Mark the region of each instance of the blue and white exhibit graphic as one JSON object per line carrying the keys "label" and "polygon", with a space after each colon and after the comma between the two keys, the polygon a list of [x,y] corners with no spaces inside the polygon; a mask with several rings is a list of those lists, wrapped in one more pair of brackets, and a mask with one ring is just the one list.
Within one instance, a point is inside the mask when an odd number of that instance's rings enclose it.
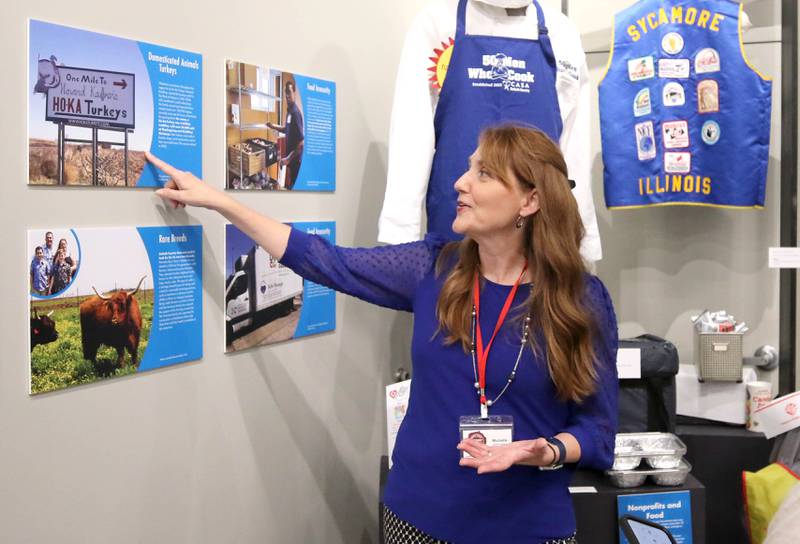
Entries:
{"label": "blue and white exhibit graphic", "polygon": [[[235,226],[227,224],[225,234],[226,245],[225,316],[226,330],[225,335],[226,353],[334,330],[336,323],[336,303],[335,292],[331,289],[304,279],[280,263],[255,242]],[[296,222],[287,224],[308,233],[321,236],[335,244],[335,222]]]}
{"label": "blue and white exhibit graphic", "polygon": [[167,177],[146,162],[145,152],[149,151],[180,169],[202,177],[202,55],[194,53],[30,19],[29,28],[28,123],[29,154],[28,183],[34,185],[129,187],[158,187],[166,183]]}
{"label": "blue and white exhibit graphic", "polygon": [[336,123],[336,84],[331,81],[234,61],[226,61],[226,137],[227,189],[242,189],[308,191],[335,191]]}
{"label": "blue and white exhibit graphic", "polygon": [[[617,498],[619,518],[626,516],[634,519],[634,523],[629,523],[629,530],[639,537],[639,542],[669,542],[668,539],[659,539],[659,530],[655,530],[647,524],[656,524],[670,533],[677,544],[692,544],[692,531],[691,498],[689,491],[676,491],[674,492],[650,493],[619,495]],[[630,544],[621,526],[619,537],[620,544]],[[643,520],[643,523],[635,523],[636,519]]]}
{"label": "blue and white exhibit graphic", "polygon": [[172,227],[132,227],[84,229],[56,228],[29,230],[27,244],[28,260],[30,331],[30,394],[36,394],[177,364],[202,358],[202,226],[176,226]]}

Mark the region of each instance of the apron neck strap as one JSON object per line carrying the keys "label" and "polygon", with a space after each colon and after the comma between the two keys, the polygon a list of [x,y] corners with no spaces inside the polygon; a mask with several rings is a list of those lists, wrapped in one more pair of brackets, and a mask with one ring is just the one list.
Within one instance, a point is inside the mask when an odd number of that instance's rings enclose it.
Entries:
{"label": "apron neck strap", "polygon": [[545,17],[541,6],[537,0],[533,0],[533,4],[535,7],[537,13],[538,35],[540,40],[542,37],[548,35],[548,29],[546,25]]}
{"label": "apron neck strap", "polygon": [[[457,11],[456,38],[463,37],[466,33],[465,29],[466,17],[466,7],[469,0],[459,0]],[[542,8],[537,0],[533,0],[532,3],[536,10],[537,14],[537,22],[539,39],[548,35],[548,30]]]}

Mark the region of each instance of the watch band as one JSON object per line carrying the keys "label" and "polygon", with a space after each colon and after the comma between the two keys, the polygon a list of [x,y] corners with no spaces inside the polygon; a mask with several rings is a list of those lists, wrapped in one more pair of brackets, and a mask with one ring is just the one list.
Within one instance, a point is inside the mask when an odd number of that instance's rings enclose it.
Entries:
{"label": "watch band", "polygon": [[562,468],[564,462],[566,458],[566,446],[561,440],[553,436],[553,437],[544,438],[550,446],[551,445],[557,454],[551,464],[539,467],[541,470],[554,470]]}

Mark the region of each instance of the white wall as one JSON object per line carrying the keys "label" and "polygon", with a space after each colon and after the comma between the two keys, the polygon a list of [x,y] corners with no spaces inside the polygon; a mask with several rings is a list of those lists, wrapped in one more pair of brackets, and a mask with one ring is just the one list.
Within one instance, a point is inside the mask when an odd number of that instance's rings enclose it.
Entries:
{"label": "white wall", "polygon": [[[222,108],[223,60],[233,58],[336,80],[338,87],[338,180],[335,194],[248,194],[241,197],[259,210],[287,220],[336,219],[341,244],[372,245],[383,192],[389,112],[396,65],[406,27],[425,0],[394,2],[162,2],[144,0],[123,6],[93,0],[77,3],[33,0],[5,4],[0,29],[4,90],[0,113],[6,145],[0,148],[0,162],[5,165],[0,203],[6,275],[0,289],[4,307],[0,320],[0,542],[120,543],[305,542],[376,542],[379,457],[385,450],[382,389],[396,366],[407,365],[411,318],[339,296],[336,333],[226,357],[222,353],[222,220],[200,210],[177,214],[162,211],[151,192],[34,189],[25,186],[26,17],[33,17],[195,51],[204,54],[204,170],[209,181],[219,184],[223,169]],[[200,362],[35,398],[27,396],[26,273],[22,261],[26,228],[50,226],[158,225],[204,223],[205,357]],[[744,212],[672,208],[610,213],[603,208],[598,122],[593,128],[595,189],[605,256],[597,269],[614,296],[623,336],[649,331],[675,340],[686,362],[691,345],[688,315],[704,307],[727,308],[754,327],[745,344],[748,352],[763,343],[777,344],[777,274],[766,269],[766,248],[778,242],[779,105],[779,44],[748,45],[756,65],[776,77],[769,187],[765,212]],[[594,78],[606,62],[602,37],[609,34],[612,12],[629,1],[570,0],[570,14],[583,30]],[[768,41],[778,23],[775,0],[752,2],[750,15]]]}

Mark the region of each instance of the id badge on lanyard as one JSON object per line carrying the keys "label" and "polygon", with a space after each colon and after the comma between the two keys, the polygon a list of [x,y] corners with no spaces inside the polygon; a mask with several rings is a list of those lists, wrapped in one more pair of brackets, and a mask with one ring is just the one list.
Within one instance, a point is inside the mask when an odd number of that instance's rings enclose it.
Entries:
{"label": "id badge on lanyard", "polygon": [[[513,440],[513,417],[509,415],[493,415],[485,417],[474,416],[461,416],[459,423],[460,436],[462,440],[467,439],[476,440],[488,446],[498,446],[510,444]],[[472,456],[463,450],[461,456],[467,458]]]}
{"label": "id badge on lanyard", "polygon": [[[504,321],[512,303],[522,277],[527,267],[527,262],[511,290],[502,309],[490,341],[484,350],[479,318],[480,310],[480,289],[479,275],[475,273],[473,294],[474,298],[473,319],[473,345],[472,356],[475,367],[475,346],[478,353],[478,363],[474,369],[476,376],[475,386],[480,397],[480,415],[469,415],[461,416],[459,420],[459,430],[461,439],[477,440],[488,446],[498,446],[510,444],[513,440],[513,417],[509,415],[489,415],[489,407],[498,400],[514,380],[521,356],[528,337],[528,325],[530,318],[526,316],[521,345],[514,367],[508,378],[506,386],[494,400],[488,400],[486,396],[486,366],[490,349],[494,340]],[[468,453],[462,451],[462,457],[471,457]]]}

